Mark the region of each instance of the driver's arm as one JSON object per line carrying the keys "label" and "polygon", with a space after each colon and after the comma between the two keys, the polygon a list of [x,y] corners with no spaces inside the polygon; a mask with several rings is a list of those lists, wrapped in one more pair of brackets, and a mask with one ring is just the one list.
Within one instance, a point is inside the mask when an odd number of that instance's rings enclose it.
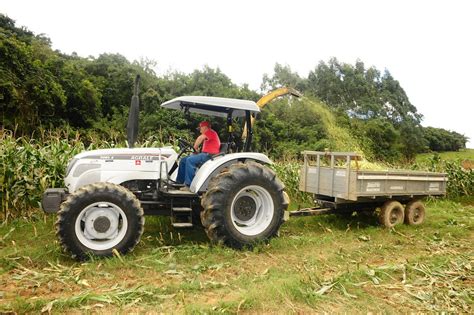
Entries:
{"label": "driver's arm", "polygon": [[203,135],[198,136],[196,140],[195,139],[194,148],[196,151],[199,151],[199,147],[202,143],[202,142],[206,140],[207,138],[206,136],[202,134]]}

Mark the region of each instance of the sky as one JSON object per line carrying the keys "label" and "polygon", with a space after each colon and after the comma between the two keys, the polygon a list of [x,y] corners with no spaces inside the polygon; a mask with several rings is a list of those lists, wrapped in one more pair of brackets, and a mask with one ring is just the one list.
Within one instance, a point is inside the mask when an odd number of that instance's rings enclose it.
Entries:
{"label": "sky", "polygon": [[388,69],[405,90],[410,100],[424,116],[422,125],[454,130],[469,137],[468,147],[474,148],[474,104],[472,92],[474,88],[474,1],[381,1],[354,0],[340,1],[278,1],[253,0],[227,1],[197,0],[152,1],[138,0],[130,1],[114,0],[50,1],[1,0],[0,11],[16,21],[18,26],[25,26],[37,34],[44,33],[52,40],[53,48],[69,54],[74,52],[83,57],[98,56],[102,53],[120,53],[132,61],[147,58],[157,61],[156,73],[161,74],[174,70],[188,73],[207,65],[219,68],[237,84],[248,83],[251,88],[258,90],[264,73],[272,74],[275,63],[287,65],[304,77],[322,60],[327,62],[332,56],[353,65],[358,58],[368,66],[374,66],[381,70]]}

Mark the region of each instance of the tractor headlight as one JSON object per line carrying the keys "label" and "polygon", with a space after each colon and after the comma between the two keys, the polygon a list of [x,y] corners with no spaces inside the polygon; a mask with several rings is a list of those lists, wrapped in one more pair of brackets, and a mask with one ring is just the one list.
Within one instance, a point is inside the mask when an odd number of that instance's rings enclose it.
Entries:
{"label": "tractor headlight", "polygon": [[78,160],[77,158],[73,158],[68,164],[66,170],[66,177],[68,176],[71,170],[75,164]]}

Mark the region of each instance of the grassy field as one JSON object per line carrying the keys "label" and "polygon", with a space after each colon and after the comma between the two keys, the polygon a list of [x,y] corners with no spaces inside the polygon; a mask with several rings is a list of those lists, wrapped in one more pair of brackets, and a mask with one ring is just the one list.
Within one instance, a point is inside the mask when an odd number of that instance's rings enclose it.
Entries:
{"label": "grassy field", "polygon": [[210,246],[202,230],[174,231],[165,218],[147,218],[145,234],[134,252],[126,256],[78,263],[61,252],[55,237],[52,216],[29,222],[21,220],[0,227],[0,312],[49,312],[56,313],[85,311],[102,312],[228,313],[359,312],[415,312],[440,311],[473,313],[474,305],[474,197],[457,202],[442,200],[429,200],[427,221],[421,226],[401,226],[395,230],[385,230],[378,225],[375,216],[340,217],[335,215],[295,218],[284,224],[279,237],[250,251],[237,251],[227,248]]}
{"label": "grassy field", "polygon": [[418,163],[423,163],[433,158],[433,156],[437,155],[443,160],[468,160],[474,162],[474,149],[462,149],[461,151],[455,152],[430,153],[417,154],[416,161]]}

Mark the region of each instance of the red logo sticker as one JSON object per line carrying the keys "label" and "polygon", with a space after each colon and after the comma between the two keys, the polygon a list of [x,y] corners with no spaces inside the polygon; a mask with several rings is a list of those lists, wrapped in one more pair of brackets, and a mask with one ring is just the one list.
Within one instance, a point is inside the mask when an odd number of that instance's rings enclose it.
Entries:
{"label": "red logo sticker", "polygon": [[141,165],[141,160],[135,160],[135,165]]}

